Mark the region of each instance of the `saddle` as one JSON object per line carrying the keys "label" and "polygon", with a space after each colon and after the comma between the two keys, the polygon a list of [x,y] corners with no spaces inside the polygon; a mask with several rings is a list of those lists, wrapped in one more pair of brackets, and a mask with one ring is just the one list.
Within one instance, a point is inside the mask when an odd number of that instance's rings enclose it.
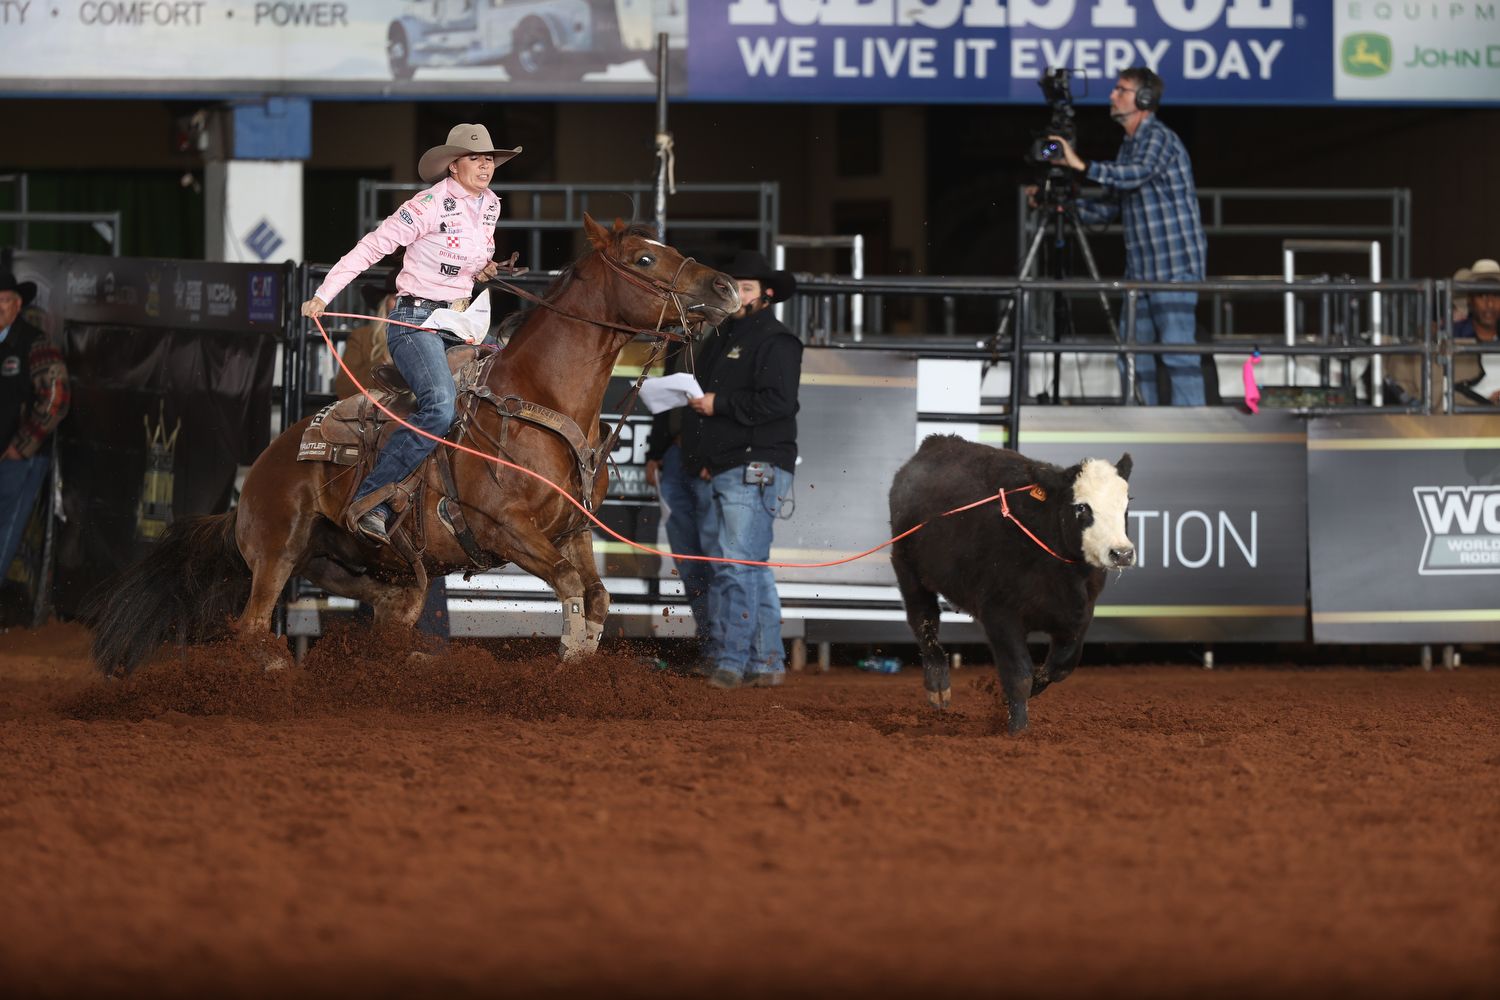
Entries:
{"label": "saddle", "polygon": [[[388,419],[365,394],[356,394],[326,406],[316,414],[303,436],[298,453],[298,461],[324,461],[342,465],[352,465],[358,463],[360,447],[368,441],[372,426],[381,424],[378,443],[382,445],[398,425]],[[415,409],[415,398],[399,371],[392,364],[382,364],[370,374],[371,385],[365,387],[390,411],[405,419]],[[476,362],[480,350],[468,344],[448,348],[447,357],[449,368],[459,392],[472,387],[482,365]]]}

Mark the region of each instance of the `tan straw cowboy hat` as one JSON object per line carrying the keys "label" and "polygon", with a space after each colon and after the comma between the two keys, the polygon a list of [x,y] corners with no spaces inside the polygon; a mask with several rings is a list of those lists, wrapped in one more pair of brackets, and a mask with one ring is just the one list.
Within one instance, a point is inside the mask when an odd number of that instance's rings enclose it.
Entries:
{"label": "tan straw cowboy hat", "polygon": [[1455,274],[1455,280],[1467,282],[1493,282],[1500,281],[1500,263],[1493,259],[1478,259],[1470,268],[1460,269],[1459,274]]}
{"label": "tan straw cowboy hat", "polygon": [[420,158],[418,168],[419,177],[425,182],[434,183],[447,175],[449,165],[459,157],[472,154],[485,154],[492,155],[497,166],[522,152],[522,146],[511,149],[495,149],[487,128],[479,124],[459,124],[449,131],[446,143],[427,150]]}

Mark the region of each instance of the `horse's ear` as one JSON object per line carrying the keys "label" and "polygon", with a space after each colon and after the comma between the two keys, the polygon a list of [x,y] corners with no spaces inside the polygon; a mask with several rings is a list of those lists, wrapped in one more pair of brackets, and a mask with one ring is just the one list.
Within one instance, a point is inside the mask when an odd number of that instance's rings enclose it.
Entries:
{"label": "horse's ear", "polygon": [[583,218],[585,231],[589,241],[595,248],[602,251],[607,249],[611,243],[611,234],[585,211]]}

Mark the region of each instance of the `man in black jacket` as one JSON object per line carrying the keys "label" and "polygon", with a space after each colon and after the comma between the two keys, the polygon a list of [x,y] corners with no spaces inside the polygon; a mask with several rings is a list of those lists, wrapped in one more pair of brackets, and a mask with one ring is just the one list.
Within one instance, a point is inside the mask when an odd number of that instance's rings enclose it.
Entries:
{"label": "man in black jacket", "polygon": [[[681,446],[685,468],[696,471],[700,539],[705,555],[761,562],[769,559],[774,521],[789,511],[796,457],[796,419],[803,344],[777,319],[771,305],[787,300],[796,290],[791,274],[773,270],[760,253],[742,252],[725,271],[737,280],[743,308],[704,343],[696,372],[705,395],[691,402],[682,424]],[[785,652],[781,638],[781,610],[773,573],[769,567],[714,562],[708,600],[710,684],[720,688],[778,685],[785,678]]]}
{"label": "man in black jacket", "polygon": [[22,539],[35,501],[46,479],[50,453],[47,447],[50,435],[69,409],[69,383],[62,353],[52,346],[44,332],[20,317],[37,292],[36,282],[19,282],[8,268],[0,268],[0,583],[4,580]]}

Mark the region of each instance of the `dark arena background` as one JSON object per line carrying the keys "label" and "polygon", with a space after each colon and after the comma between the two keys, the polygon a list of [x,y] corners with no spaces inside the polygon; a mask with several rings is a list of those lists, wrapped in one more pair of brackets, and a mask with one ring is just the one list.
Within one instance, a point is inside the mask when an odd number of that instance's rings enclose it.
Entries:
{"label": "dark arena background", "polygon": [[[1500,412],[1489,398],[1500,357],[1463,332],[1500,259],[1500,3],[1314,3],[1301,0],[917,0],[528,0],[205,3],[0,3],[0,266],[36,288],[23,313],[67,360],[71,408],[48,442],[49,476],[26,519],[17,557],[0,574],[0,981],[7,996],[1496,996],[1500,985]],[[713,265],[753,248],[798,276],[781,318],[804,343],[794,513],[774,529],[776,569],[790,673],[783,686],[719,691],[692,674],[697,648],[672,559],[646,467],[649,415],[623,404],[651,351],[628,344],[605,394],[603,418],[622,423],[593,556],[612,598],[598,654],[560,661],[563,614],[546,584],[511,567],[441,580],[416,631],[375,628],[354,601],[292,578],[265,636],[168,637],[131,676],[105,678],[94,662],[91,599],[184,520],[238,508],[250,466],[284,430],[332,401],[336,362],[298,308],[338,258],[417,190],[416,161],[458,122],[479,122],[518,157],[496,168],[498,259],[517,250],[534,294],[586,248],[582,217],[665,224],[665,241]],[[1030,700],[1030,729],[1008,736],[1006,698],[982,627],[955,606],[940,606],[953,704],[933,709],[888,552],[840,562],[889,539],[891,479],[930,433],[948,433],[1060,465],[1132,455],[1127,529],[1138,565],[1107,575],[1076,673]],[[1134,303],[1119,226],[1074,227],[1028,207],[1025,186],[1060,178],[1032,155],[1047,134],[1072,128],[1084,159],[1114,158],[1122,136],[1106,105],[1119,70],[1147,62],[1166,80],[1159,115],[1190,152],[1209,254],[1196,316],[1207,406],[1137,406],[1120,388]],[[387,260],[329,306],[363,314]],[[970,513],[975,534],[1014,530],[990,504]],[[340,347],[360,321],[338,317],[327,329]],[[1067,95],[1037,79],[1066,68]],[[494,292],[496,322],[521,300]]]}

